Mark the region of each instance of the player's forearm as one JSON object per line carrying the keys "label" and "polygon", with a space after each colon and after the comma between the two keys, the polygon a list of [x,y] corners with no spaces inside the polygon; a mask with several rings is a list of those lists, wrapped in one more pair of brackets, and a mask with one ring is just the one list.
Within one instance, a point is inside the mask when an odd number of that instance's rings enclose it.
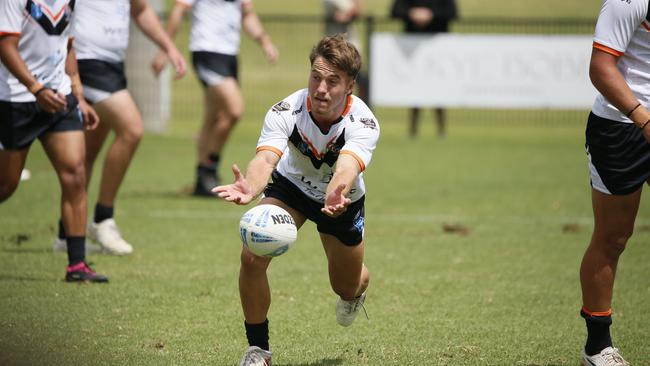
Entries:
{"label": "player's forearm", "polygon": [[185,5],[177,2],[172,8],[166,23],[165,29],[169,37],[173,40],[179,29],[183,19],[184,14],[188,7]]}
{"label": "player's forearm", "polygon": [[628,116],[637,126],[641,126],[650,119],[650,112],[642,105],[636,106],[640,103],[631,90],[625,79],[616,66],[616,60],[613,55],[606,54],[602,51],[594,50],[590,66],[590,77],[594,86],[604,97],[624,114]]}
{"label": "player's forearm", "polygon": [[259,18],[256,13],[250,10],[244,13],[242,22],[242,26],[245,32],[252,38],[262,45],[266,42],[270,42],[270,38],[265,31],[263,26]]}
{"label": "player's forearm", "polygon": [[344,184],[345,188],[342,193],[343,195],[347,195],[349,192],[360,172],[359,166],[355,159],[345,154],[341,154],[338,159],[336,169],[331,180],[326,189],[326,195],[333,191],[342,184]]}
{"label": "player's forearm", "polygon": [[42,86],[29,70],[21,56],[18,50],[18,44],[19,36],[8,35],[0,38],[0,59],[9,72],[15,77],[33,93],[37,92]]}
{"label": "player's forearm", "polygon": [[267,185],[270,177],[276,165],[264,156],[258,154],[249,164],[246,171],[246,179],[250,185],[254,197],[259,196],[263,191]]}
{"label": "player's forearm", "polygon": [[72,40],[70,40],[68,48],[68,52],[66,60],[65,69],[66,74],[70,77],[72,94],[78,99],[76,100],[81,100],[84,98],[83,93],[83,89],[78,71],[78,65],[76,57],[76,53],[72,45]]}
{"label": "player's forearm", "polygon": [[167,52],[174,47],[173,42],[162,26],[156,13],[150,5],[146,4],[146,6],[138,13],[133,17],[137,25],[147,37],[153,41],[159,48]]}

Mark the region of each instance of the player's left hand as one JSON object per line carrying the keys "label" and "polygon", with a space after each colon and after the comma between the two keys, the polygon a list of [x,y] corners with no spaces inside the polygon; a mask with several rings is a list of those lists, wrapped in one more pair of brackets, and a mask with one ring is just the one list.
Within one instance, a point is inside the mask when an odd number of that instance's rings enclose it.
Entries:
{"label": "player's left hand", "polygon": [[341,183],[336,189],[328,194],[325,199],[324,206],[320,211],[330,217],[337,217],[344,213],[347,209],[351,202],[351,200],[343,195],[343,191],[347,185]]}
{"label": "player's left hand", "polygon": [[93,107],[90,106],[85,100],[81,99],[78,103],[79,108],[83,118],[83,122],[87,130],[93,130],[98,126],[100,121],[99,117]]}
{"label": "player's left hand", "polygon": [[175,70],[175,79],[179,79],[183,77],[187,71],[187,66],[185,60],[176,47],[174,47],[167,51],[167,55],[171,63]]}

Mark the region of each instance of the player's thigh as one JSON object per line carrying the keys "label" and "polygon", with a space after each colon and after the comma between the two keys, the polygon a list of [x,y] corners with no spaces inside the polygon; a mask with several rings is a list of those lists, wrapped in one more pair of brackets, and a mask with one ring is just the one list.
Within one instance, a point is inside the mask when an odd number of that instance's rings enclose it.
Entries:
{"label": "player's thigh", "polygon": [[72,130],[74,131],[54,132],[46,134],[41,140],[47,155],[59,175],[63,173],[71,173],[76,175],[84,173],[85,145],[84,134],[82,130]]}
{"label": "player's thigh", "polygon": [[354,287],[358,286],[359,280],[362,272],[365,246],[363,241],[354,246],[346,245],[333,235],[320,233],[320,237],[328,260],[328,266],[330,281],[334,287],[341,286],[350,287]]}
{"label": "player's thigh", "polygon": [[603,193],[597,190],[592,188],[592,204],[594,215],[595,226],[594,231],[596,235],[602,235],[606,237],[629,237],[632,233],[636,216],[639,208],[641,193],[642,189],[640,188],[636,191],[632,193],[624,195],[615,195]]}
{"label": "player's thigh", "polygon": [[144,129],[142,118],[139,110],[136,104],[128,90],[124,89],[114,93],[109,97],[93,105],[100,118],[101,124],[108,126],[115,131],[117,135],[125,134],[133,138],[138,139],[142,136]]}
{"label": "player's thigh", "polygon": [[232,77],[226,77],[218,84],[207,87],[207,94],[218,110],[218,111],[226,114],[231,117],[240,118],[244,110],[244,102],[240,87],[236,79]]}

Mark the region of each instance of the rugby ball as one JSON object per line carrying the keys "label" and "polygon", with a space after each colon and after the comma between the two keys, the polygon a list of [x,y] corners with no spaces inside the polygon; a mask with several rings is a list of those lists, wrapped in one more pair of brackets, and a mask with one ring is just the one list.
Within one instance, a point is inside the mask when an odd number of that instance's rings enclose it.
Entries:
{"label": "rugby ball", "polygon": [[252,208],[245,213],[240,220],[239,229],[242,242],[245,247],[254,254],[263,257],[276,257],[286,252],[293,244],[297,237],[297,229],[294,221],[291,215],[285,210],[279,206],[268,204],[262,204]]}

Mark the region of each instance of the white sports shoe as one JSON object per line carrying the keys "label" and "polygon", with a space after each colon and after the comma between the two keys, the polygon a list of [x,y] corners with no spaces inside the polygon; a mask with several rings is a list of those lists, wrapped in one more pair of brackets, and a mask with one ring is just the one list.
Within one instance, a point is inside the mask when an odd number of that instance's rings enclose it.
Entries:
{"label": "white sports shoe", "polygon": [[[66,239],[62,239],[56,236],[53,243],[53,251],[58,252],[67,252],[67,243]],[[99,246],[86,241],[85,246],[85,253],[99,253],[103,251]]]}
{"label": "white sports shoe", "polygon": [[133,247],[123,239],[114,219],[110,218],[97,223],[91,222],[88,228],[88,238],[99,244],[102,247],[103,251],[109,254],[120,255],[127,255],[133,253]]}
{"label": "white sports shoe", "polygon": [[[336,304],[336,314],[337,322],[342,326],[346,327],[351,325],[355,319],[358,313],[360,308],[363,308],[363,304],[365,300],[366,296],[365,290],[360,296],[353,300],[349,301],[344,300],[339,297]],[[365,313],[365,307],[364,310]]]}
{"label": "white sports shoe", "polygon": [[588,356],[583,350],[581,359],[582,365],[587,366],[629,366],[629,363],[623,359],[619,352],[617,348],[607,347],[598,354],[592,356]]}
{"label": "white sports shoe", "polygon": [[264,350],[256,346],[250,346],[246,351],[240,363],[240,366],[271,366],[271,360],[272,352]]}

